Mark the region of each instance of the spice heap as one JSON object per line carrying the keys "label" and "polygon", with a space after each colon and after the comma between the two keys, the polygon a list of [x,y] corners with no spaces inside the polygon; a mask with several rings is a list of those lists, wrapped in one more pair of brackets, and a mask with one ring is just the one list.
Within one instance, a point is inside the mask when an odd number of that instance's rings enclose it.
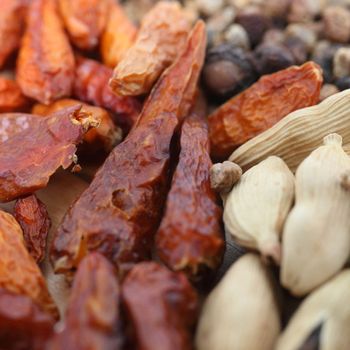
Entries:
{"label": "spice heap", "polygon": [[205,19],[207,24],[209,49],[203,74],[204,82],[212,101],[223,101],[246,88],[261,76],[281,70],[295,64],[299,65],[310,59],[322,66],[325,85],[322,90],[321,99],[350,87],[350,49],[348,45],[350,41],[350,11],[348,1],[300,0],[194,0],[185,2],[192,13]]}
{"label": "spice heap", "polygon": [[200,0],[174,1],[134,0],[0,0],[0,238],[0,348],[8,350],[135,350],[252,350],[349,349],[350,289],[349,269],[344,268],[350,256],[350,88],[350,10],[345,0]]}

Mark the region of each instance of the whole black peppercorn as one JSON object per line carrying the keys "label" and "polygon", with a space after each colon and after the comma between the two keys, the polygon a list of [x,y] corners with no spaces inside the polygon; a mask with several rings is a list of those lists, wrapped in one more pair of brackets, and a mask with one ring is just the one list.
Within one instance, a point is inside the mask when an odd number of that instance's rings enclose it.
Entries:
{"label": "whole black peppercorn", "polygon": [[206,88],[211,94],[217,97],[225,99],[239,92],[253,83],[257,77],[250,59],[249,54],[242,49],[229,44],[223,44],[209,50],[207,54],[206,61],[203,71],[203,81]]}
{"label": "whole black peppercorn", "polygon": [[340,91],[342,91],[350,88],[350,77],[348,76],[346,77],[342,77],[338,79],[335,81],[335,85],[337,86]]}
{"label": "whole black peppercorn", "polygon": [[293,56],[296,64],[300,65],[304,63],[307,59],[308,55],[307,50],[307,45],[300,39],[296,37],[289,37],[285,39],[284,44],[289,50]]}
{"label": "whole black peppercorn", "polygon": [[318,42],[315,47],[312,54],[311,59],[315,62],[320,65],[323,71],[324,83],[330,83],[334,80],[333,75],[333,58],[337,49],[341,46],[336,44],[332,44],[325,40]]}
{"label": "whole black peppercorn", "polygon": [[241,10],[237,16],[235,21],[243,27],[247,32],[251,43],[253,47],[260,43],[262,39],[264,34],[271,24],[269,18],[262,13],[261,10],[255,7],[248,7]]}
{"label": "whole black peppercorn", "polygon": [[286,68],[296,63],[292,54],[289,49],[282,45],[263,43],[256,48],[254,53],[254,57],[255,67],[257,71],[260,75],[272,73]]}

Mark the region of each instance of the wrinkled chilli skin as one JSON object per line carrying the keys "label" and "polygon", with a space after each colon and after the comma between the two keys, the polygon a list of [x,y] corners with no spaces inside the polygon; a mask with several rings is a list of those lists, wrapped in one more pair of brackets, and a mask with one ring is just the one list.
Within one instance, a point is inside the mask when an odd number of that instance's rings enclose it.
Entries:
{"label": "wrinkled chilli skin", "polygon": [[115,350],[122,349],[123,339],[121,331],[120,298],[120,291],[113,265],[110,264],[107,259],[98,253],[91,253],[83,259],[78,269],[74,279],[69,302],[66,312],[65,320],[63,330],[57,333],[48,347],[48,350]]}
{"label": "wrinkled chilli skin", "polygon": [[211,114],[208,119],[211,145],[211,151],[214,158],[221,159],[226,159],[232,152],[236,148],[255,136],[269,128],[291,112],[318,103],[321,86],[323,81],[321,68],[313,62],[308,62],[300,66],[293,66],[273,74],[263,76],[258,82],[231,99]]}
{"label": "wrinkled chilli skin", "polygon": [[47,237],[51,224],[51,222],[45,205],[34,194],[17,200],[14,207],[14,216],[22,228],[24,240],[28,251],[37,263],[41,262],[45,258],[45,253]]}
{"label": "wrinkled chilli skin", "polygon": [[141,105],[137,98],[116,96],[110,89],[108,82],[112,74],[112,69],[111,69],[96,61],[79,56],[76,60],[76,67],[73,91],[74,96],[78,99],[106,109],[114,113],[116,122],[123,130],[125,132],[129,131],[135,122],[139,115],[141,110]]}
{"label": "wrinkled chilli skin", "polygon": [[15,50],[19,48],[22,34],[24,29],[24,25],[27,5],[28,0],[1,0],[0,5],[0,68],[4,65],[9,57]]}
{"label": "wrinkled chilli skin", "polygon": [[96,47],[98,44],[100,36],[106,25],[109,6],[109,0],[59,0],[59,6],[63,21],[71,39],[75,46],[83,50],[90,50]]}
{"label": "wrinkled chilli skin", "polygon": [[194,29],[190,37],[185,50],[160,79],[149,97],[137,122],[127,138],[113,150],[87,189],[69,210],[55,236],[51,251],[51,258],[56,272],[70,273],[74,270],[83,256],[89,251],[99,251],[110,259],[117,267],[120,274],[129,269],[135,262],[149,258],[154,235],[160,220],[167,187],[171,140],[177,127],[193,105],[197,84],[205,53],[206,40],[204,23],[200,21]]}
{"label": "wrinkled chilli skin", "polygon": [[156,236],[157,253],[161,260],[170,268],[176,271],[180,270],[184,272],[192,279],[202,278],[207,269],[216,269],[221,262],[224,249],[224,243],[221,219],[222,211],[218,203],[218,199],[210,186],[210,169],[212,165],[209,153],[209,140],[207,122],[204,116],[194,110],[184,121],[181,129],[179,162],[174,173],[170,191],[167,198],[165,213]]}
{"label": "wrinkled chilli skin", "polygon": [[126,312],[126,316],[132,327],[132,337],[135,343],[132,349],[139,350],[188,350],[192,349],[191,334],[191,330],[196,321],[197,315],[197,296],[195,291],[186,278],[184,274],[177,272],[171,272],[166,268],[154,262],[145,262],[137,265],[129,272],[124,281],[122,287],[122,302]]}
{"label": "wrinkled chilli skin", "polygon": [[78,105],[82,105],[81,112],[93,115],[99,122],[99,127],[90,129],[84,136],[84,142],[83,147],[86,152],[103,150],[109,152],[122,140],[122,132],[120,128],[114,124],[111,116],[108,111],[102,108],[89,105],[73,99],[60,99],[49,105],[39,104],[33,106],[32,113],[36,115],[42,115],[46,116],[56,112],[64,108]]}
{"label": "wrinkled chilli skin", "polygon": [[27,96],[46,104],[63,97],[71,95],[72,87],[74,76],[74,56],[61,22],[55,0],[32,0],[28,11],[26,31],[23,37],[17,62],[17,72],[16,79],[23,93]]}
{"label": "wrinkled chilli skin", "polygon": [[18,295],[10,292],[0,287],[0,349],[5,350],[43,350],[48,340],[52,335],[54,323],[54,319],[48,314],[42,311],[40,307],[30,298],[24,295]]}
{"label": "wrinkled chilli skin", "polygon": [[0,144],[6,141],[15,135],[29,128],[31,128],[42,118],[39,116],[30,114],[22,113],[2,113],[0,116]]}
{"label": "wrinkled chilli skin", "polygon": [[38,266],[32,257],[26,249],[21,228],[12,215],[11,215],[0,210],[0,287],[16,294],[27,296],[31,298],[45,311],[51,314],[53,317],[57,318],[58,312],[56,307],[48,291],[45,280]]}
{"label": "wrinkled chilli skin", "polygon": [[152,88],[154,84],[161,74],[175,59],[182,50],[185,44],[191,25],[186,13],[177,2],[160,1],[146,14],[142,21],[141,26],[134,44],[130,47],[116,67],[110,81],[110,85],[113,91],[118,95],[131,96],[135,96],[148,93]]}
{"label": "wrinkled chilli skin", "polygon": [[137,33],[137,29],[136,27],[127,16],[122,6],[118,2],[111,0],[109,10],[109,14],[106,27],[101,37],[100,50],[103,63],[109,67],[114,68],[128,49],[130,48],[134,41]]}
{"label": "wrinkled chilli skin", "polygon": [[32,193],[37,190],[46,186],[51,175],[61,166],[65,169],[70,166],[75,159],[76,146],[82,139],[85,132],[92,126],[97,126],[96,121],[90,116],[80,112],[81,106],[74,106],[60,111],[47,117],[43,117],[36,123],[9,138],[4,142],[0,143],[0,202],[10,201],[24,195]]}
{"label": "wrinkled chilli skin", "polygon": [[25,110],[29,107],[30,101],[27,97],[23,95],[21,90],[16,81],[0,76],[0,113],[15,112],[19,112]]}

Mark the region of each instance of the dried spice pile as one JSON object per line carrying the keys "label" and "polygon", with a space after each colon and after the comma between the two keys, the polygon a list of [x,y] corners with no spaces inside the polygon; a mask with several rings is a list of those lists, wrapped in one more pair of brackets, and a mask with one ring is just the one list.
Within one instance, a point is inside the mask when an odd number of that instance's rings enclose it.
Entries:
{"label": "dried spice pile", "polygon": [[344,0],[188,0],[180,1],[128,0],[0,0],[0,350],[256,350],[349,349],[350,273],[345,267],[350,255],[350,89],[350,5]]}

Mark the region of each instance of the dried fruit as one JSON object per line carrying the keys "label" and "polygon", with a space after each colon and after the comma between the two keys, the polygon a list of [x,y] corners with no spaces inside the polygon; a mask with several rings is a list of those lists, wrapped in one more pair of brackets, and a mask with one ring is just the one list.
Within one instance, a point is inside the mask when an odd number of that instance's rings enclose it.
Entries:
{"label": "dried fruit", "polygon": [[54,321],[50,315],[42,311],[40,307],[34,303],[32,299],[23,295],[18,295],[1,288],[0,289],[0,343],[2,349],[11,350],[31,350],[44,349],[46,343],[51,336],[53,331]]}
{"label": "dried fruit", "polygon": [[134,349],[153,350],[188,350],[192,349],[190,332],[196,320],[197,310],[197,296],[195,291],[187,280],[184,274],[172,272],[158,264],[153,262],[145,262],[137,265],[131,270],[125,279],[122,288],[122,300],[128,319],[131,324],[134,337]]}
{"label": "dried fruit", "polygon": [[275,155],[281,157],[286,163],[293,173],[299,164],[315,149],[320,145],[322,138],[332,132],[337,133],[342,136],[345,150],[350,152],[350,140],[348,111],[350,107],[350,90],[333,95],[318,105],[302,109],[294,112],[290,114],[268,130],[249,141],[232,153],[229,160],[238,164],[245,170],[260,162],[270,155]]}
{"label": "dried fruit", "polygon": [[293,202],[294,196],[294,176],[283,161],[280,158],[272,156],[261,162],[244,173],[232,190],[225,198],[224,213],[223,217],[226,229],[241,246],[259,250],[265,258],[272,258],[276,264],[280,264],[281,253],[280,238],[285,220]]}
{"label": "dried fruit", "polygon": [[[78,105],[82,105],[81,113],[91,114],[95,119],[99,121],[99,126],[88,131],[84,136],[84,145],[85,149],[89,154],[93,151],[97,151],[101,149],[109,153],[122,139],[122,132],[119,127],[115,126],[110,114],[104,109],[99,107],[95,107],[81,102],[77,100],[69,99],[61,99],[49,105],[37,104],[33,107],[32,112],[33,114],[46,116],[56,112],[64,108]],[[91,146],[87,150],[86,149],[87,145]]]}
{"label": "dried fruit", "polygon": [[25,244],[30,254],[37,263],[41,262],[45,256],[46,242],[48,233],[51,225],[51,221],[45,206],[34,194],[17,200],[14,209],[14,216],[22,228]]}
{"label": "dried fruit", "polygon": [[39,268],[25,247],[22,231],[20,227],[13,216],[0,210],[0,248],[1,252],[0,257],[0,287],[16,294],[27,296],[31,298],[46,311],[57,318],[57,310],[50,296],[43,276]]}
{"label": "dried fruit", "polygon": [[133,126],[141,110],[141,105],[139,101],[132,97],[122,97],[114,95],[108,86],[108,82],[112,74],[112,69],[109,68],[96,61],[81,57],[77,58],[73,93],[78,99],[106,109],[114,113],[117,125],[121,127],[125,133]]}
{"label": "dried fruit", "polygon": [[280,331],[280,322],[278,309],[271,280],[270,272],[257,256],[253,254],[246,254],[233,264],[205,301],[200,317],[196,335],[196,350],[203,350],[253,349],[266,350],[272,350]]}
{"label": "dried fruit", "polygon": [[109,6],[109,0],[59,0],[59,7],[63,21],[71,39],[75,46],[84,50],[90,50],[96,47],[98,44],[100,36],[106,25],[108,16]]}
{"label": "dried fruit", "polygon": [[28,13],[26,30],[22,41],[17,62],[17,74],[16,79],[23,93],[27,96],[46,104],[63,97],[71,94],[72,87],[74,76],[74,56],[68,40],[64,32],[56,4],[55,0],[31,0]]}
{"label": "dried fruit", "polygon": [[101,38],[100,50],[103,63],[113,69],[120,61],[125,53],[132,45],[135,39],[137,32],[137,28],[129,19],[125,13],[122,6],[117,1],[111,1],[109,9],[108,8],[109,13],[106,27]]}
{"label": "dried fruit", "polygon": [[143,19],[135,42],[125,54],[123,58],[116,67],[110,82],[110,86],[115,93],[121,95],[141,95],[149,92],[156,81],[164,70],[174,61],[176,57],[185,45],[187,36],[190,30],[190,23],[185,13],[177,2],[173,2],[159,1],[153,8]]}
{"label": "dried fruit", "polygon": [[28,98],[22,94],[21,90],[17,83],[13,80],[4,77],[0,77],[0,113],[13,112],[26,110],[30,103]]}
{"label": "dried fruit", "polygon": [[347,350],[350,342],[350,335],[348,331],[348,326],[350,318],[350,311],[348,302],[350,295],[350,269],[345,269],[336,276],[308,296],[302,303],[293,316],[286,328],[280,336],[277,343],[276,350],[291,350],[298,349],[302,350],[315,349],[328,349]]}
{"label": "dried fruit", "polygon": [[24,26],[26,11],[27,4],[27,0],[1,0],[0,5],[0,40],[1,44],[0,49],[0,68],[3,66],[11,54],[20,46],[20,42]]}
{"label": "dried fruit", "polygon": [[185,272],[191,278],[196,279],[202,277],[207,271],[216,269],[221,262],[224,249],[223,233],[221,227],[221,209],[218,205],[215,193],[211,190],[209,173],[212,165],[209,154],[209,140],[207,123],[204,117],[205,111],[194,110],[184,121],[181,131],[179,160],[172,179],[171,188],[167,198],[165,213],[156,236],[157,254],[164,263],[173,270]]}
{"label": "dried fruit", "polygon": [[0,175],[0,201],[9,201],[24,195],[32,193],[36,190],[46,186],[51,175],[61,166],[65,169],[70,166],[72,162],[76,161],[75,150],[76,152],[76,144],[80,142],[85,132],[92,126],[96,126],[97,121],[89,115],[80,112],[80,106],[76,106],[64,109],[31,125],[31,128],[27,128],[21,132],[15,134],[4,142],[0,143],[0,162],[1,166]]}
{"label": "dried fruit", "polygon": [[198,22],[191,35],[184,51],[160,79],[146,102],[143,110],[136,124],[125,140],[114,149],[96,175],[90,186],[75,203],[68,212],[54,239],[51,256],[56,272],[70,272],[78,265],[80,260],[89,251],[96,250],[104,254],[118,267],[121,274],[136,262],[149,257],[153,238],[161,217],[166,191],[168,166],[171,140],[176,128],[192,107],[201,68],[203,63],[206,43],[205,36],[205,27],[203,22]]}
{"label": "dried fruit", "polygon": [[121,322],[120,307],[120,296],[119,287],[113,266],[101,255],[97,253],[91,253],[82,260],[75,276],[69,301],[66,312],[63,329],[56,334],[48,348],[51,350],[59,350],[63,349],[70,350],[85,349],[118,350],[122,348]]}
{"label": "dried fruit", "polygon": [[256,79],[256,74],[252,64],[249,62],[247,53],[241,49],[228,44],[223,44],[208,51],[206,58],[206,62],[203,71],[203,78],[205,86],[213,95],[221,97],[229,97],[237,93],[251,85]]}
{"label": "dried fruit", "polygon": [[350,158],[342,148],[342,138],[337,134],[330,134],[324,138],[324,144],[312,152],[299,166],[296,172],[296,200],[295,205],[288,217],[283,232],[283,254],[281,266],[281,284],[297,296],[304,295],[323,283],[338,272],[344,265],[350,253],[350,237],[349,233],[350,219],[350,199],[349,195],[350,183]]}
{"label": "dried fruit", "polygon": [[294,66],[276,73],[263,77],[256,83],[238,95],[232,98],[209,116],[209,129],[213,156],[219,158],[226,158],[236,148],[255,136],[272,126],[289,113],[300,108],[312,105],[318,102],[322,81],[321,71],[318,65],[312,62],[309,62],[299,67]]}

